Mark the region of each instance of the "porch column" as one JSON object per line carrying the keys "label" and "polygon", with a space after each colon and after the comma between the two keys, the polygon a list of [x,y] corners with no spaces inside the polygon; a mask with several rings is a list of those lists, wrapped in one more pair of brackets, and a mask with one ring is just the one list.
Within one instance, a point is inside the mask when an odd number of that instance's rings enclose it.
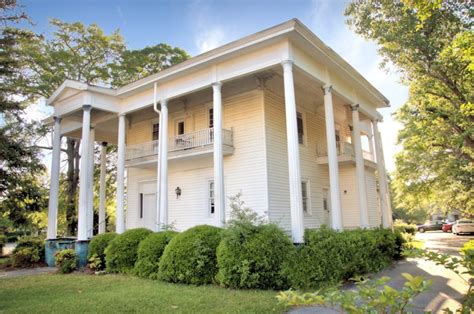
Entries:
{"label": "porch column", "polygon": [[102,234],[106,232],[106,202],[106,159],[107,143],[103,142],[101,146],[100,165],[100,176],[99,199],[99,215],[98,234]]}
{"label": "porch column", "polygon": [[381,139],[380,134],[378,129],[377,120],[372,121],[375,144],[376,158],[377,168],[379,183],[380,201],[381,205],[382,217],[382,224],[384,228],[392,228],[392,222],[390,200],[389,196],[387,178],[384,160]]}
{"label": "porch column", "polygon": [[52,149],[51,175],[50,180],[50,191],[48,209],[48,218],[47,239],[56,239],[57,233],[57,220],[59,188],[60,163],[61,143],[61,117],[54,117],[54,123]]}
{"label": "porch column", "polygon": [[215,216],[216,226],[223,227],[225,223],[225,195],[224,180],[223,157],[223,135],[222,130],[223,126],[222,119],[222,101],[221,88],[222,84],[220,82],[212,83],[213,93],[213,114],[214,124],[213,128],[214,133],[213,154],[214,169],[215,205]]}
{"label": "porch column", "polygon": [[87,234],[88,238],[92,238],[93,234],[93,225],[94,211],[93,207],[94,193],[94,151],[95,129],[91,127],[89,135],[89,146],[88,153],[89,157],[88,176],[89,183],[88,186],[87,212]]}
{"label": "porch column", "polygon": [[83,108],[82,137],[81,150],[79,188],[79,198],[78,221],[78,241],[84,241],[88,239],[87,234],[87,226],[88,196],[89,190],[88,169],[90,162],[90,157],[88,153],[89,149],[90,131],[91,123],[91,105],[84,105]]}
{"label": "porch column", "polygon": [[292,69],[294,61],[286,60],[282,62],[284,77],[284,85],[285,107],[287,136],[288,158],[289,181],[290,193],[291,228],[291,230],[293,243],[303,243],[304,231],[302,194],[299,151],[299,147],[297,123],[296,101],[295,100],[294,82]]}
{"label": "porch column", "polygon": [[324,96],[325,119],[327,143],[328,161],[329,170],[330,192],[332,219],[332,228],[336,230],[343,230],[342,219],[342,214],[340,196],[339,174],[338,167],[338,160],[336,143],[335,126],[332,97],[332,86],[328,85],[323,86]]}
{"label": "porch column", "polygon": [[168,103],[167,99],[160,100],[161,106],[161,115],[160,132],[160,136],[161,142],[159,151],[161,155],[158,157],[160,162],[160,173],[159,177],[160,181],[160,195],[159,199],[160,205],[160,215],[159,219],[160,223],[160,229],[168,224]]}
{"label": "porch column", "polygon": [[356,163],[357,187],[359,203],[360,217],[360,227],[365,228],[369,227],[367,198],[366,187],[365,168],[363,154],[362,150],[359,120],[359,104],[351,105],[352,113],[353,135],[354,147]]}
{"label": "porch column", "polygon": [[120,114],[118,124],[118,150],[117,173],[117,179],[116,202],[116,231],[119,235],[125,231],[124,206],[124,183],[125,161],[125,135],[126,119],[125,114]]}

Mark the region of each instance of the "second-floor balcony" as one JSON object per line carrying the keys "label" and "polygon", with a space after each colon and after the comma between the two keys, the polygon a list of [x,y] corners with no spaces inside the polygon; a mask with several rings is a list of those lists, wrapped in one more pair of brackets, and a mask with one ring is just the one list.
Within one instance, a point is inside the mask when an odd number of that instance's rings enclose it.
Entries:
{"label": "second-floor balcony", "polygon": [[[355,163],[355,153],[353,144],[349,142],[343,142],[337,141],[336,145],[338,160],[339,163]],[[327,164],[328,162],[327,143],[319,143],[317,146],[317,164]],[[372,166],[375,164],[375,160],[374,155],[367,151],[362,150],[364,161],[368,166]]]}
{"label": "second-floor balcony", "polygon": [[[171,137],[168,140],[168,159],[174,159],[192,156],[210,154],[213,152],[214,136],[214,128],[209,128],[189,133],[187,133]],[[154,161],[157,161],[158,153],[158,141],[157,140],[131,145],[127,145],[125,156],[126,164],[129,166],[143,165],[150,164]],[[223,152],[224,156],[229,155],[233,153],[233,131],[231,130],[223,129]]]}

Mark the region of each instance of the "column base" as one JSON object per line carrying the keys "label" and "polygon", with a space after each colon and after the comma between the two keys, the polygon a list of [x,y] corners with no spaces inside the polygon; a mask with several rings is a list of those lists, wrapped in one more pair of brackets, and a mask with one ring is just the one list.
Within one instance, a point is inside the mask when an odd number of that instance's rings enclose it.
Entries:
{"label": "column base", "polygon": [[58,238],[56,239],[50,239],[46,240],[45,247],[45,260],[46,264],[50,267],[54,267],[55,265],[55,253],[60,250],[69,249],[74,249],[75,247],[75,238]]}
{"label": "column base", "polygon": [[78,266],[79,268],[84,267],[86,267],[88,262],[87,255],[88,257],[88,248],[90,240],[77,240],[75,243],[75,250],[78,262]]}

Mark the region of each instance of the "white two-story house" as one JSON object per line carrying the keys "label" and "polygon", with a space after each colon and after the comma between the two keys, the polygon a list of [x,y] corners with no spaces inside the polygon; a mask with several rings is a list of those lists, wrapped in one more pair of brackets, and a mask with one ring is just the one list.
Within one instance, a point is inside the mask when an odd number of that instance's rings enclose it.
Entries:
{"label": "white two-story house", "polygon": [[[116,212],[116,229],[120,233],[129,228],[143,227],[157,230],[172,223],[179,231],[201,224],[223,226],[230,213],[229,197],[241,193],[246,205],[288,231],[295,243],[302,243],[304,229],[328,225],[335,229],[384,226],[389,228],[392,224],[381,139],[377,125],[382,117],[376,109],[390,106],[388,100],[353,68],[298,20],[294,19],[194,57],[182,63],[117,89],[111,89],[70,81],[64,82],[48,101],[55,111],[49,121],[54,127],[48,239],[56,239],[60,148],[61,136],[82,138],[81,154],[78,241],[87,241],[92,235],[93,218],[92,165],[93,144],[118,144]],[[105,149],[102,149],[99,218],[99,232],[105,232]]]}

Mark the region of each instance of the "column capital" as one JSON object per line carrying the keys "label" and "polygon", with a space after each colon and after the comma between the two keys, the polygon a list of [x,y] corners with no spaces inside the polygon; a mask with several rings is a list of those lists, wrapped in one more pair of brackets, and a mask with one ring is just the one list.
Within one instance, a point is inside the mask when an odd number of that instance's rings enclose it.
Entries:
{"label": "column capital", "polygon": [[325,95],[333,93],[332,92],[332,85],[328,84],[327,84],[322,87],[322,88]]}
{"label": "column capital", "polygon": [[360,106],[359,104],[352,104],[351,106],[350,104],[352,111],[358,111]]}
{"label": "column capital", "polygon": [[218,89],[220,90],[222,86],[222,83],[219,81],[215,82],[210,85],[214,88],[212,89]]}
{"label": "column capital", "polygon": [[119,113],[118,116],[121,117],[125,117],[126,115],[126,113]]}
{"label": "column capital", "polygon": [[54,116],[53,118],[54,122],[61,123],[62,118],[59,116]]}
{"label": "column capital", "polygon": [[82,109],[85,111],[90,111],[92,107],[90,104],[86,104],[82,106]]}
{"label": "column capital", "polygon": [[293,60],[288,59],[286,60],[281,61],[282,66],[285,71],[288,70],[292,70],[293,64],[294,64]]}

